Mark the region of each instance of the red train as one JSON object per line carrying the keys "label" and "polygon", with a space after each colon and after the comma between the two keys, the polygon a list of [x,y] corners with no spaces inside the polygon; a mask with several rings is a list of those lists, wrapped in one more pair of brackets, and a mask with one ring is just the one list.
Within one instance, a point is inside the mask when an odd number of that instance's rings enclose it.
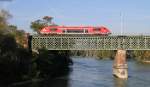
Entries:
{"label": "red train", "polygon": [[94,34],[103,35],[107,35],[111,34],[110,30],[105,27],[102,26],[100,27],[84,26],[49,26],[45,27],[42,29],[40,31],[41,34]]}

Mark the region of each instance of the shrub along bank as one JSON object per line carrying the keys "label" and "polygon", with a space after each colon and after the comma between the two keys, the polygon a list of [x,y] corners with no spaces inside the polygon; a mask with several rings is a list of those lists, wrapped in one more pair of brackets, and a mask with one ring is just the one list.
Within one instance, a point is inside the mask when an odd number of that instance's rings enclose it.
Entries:
{"label": "shrub along bank", "polygon": [[57,76],[61,74],[68,69],[68,67],[71,61],[69,57],[69,52],[67,51],[55,51],[39,50],[39,54],[35,53],[31,54],[31,52],[27,49],[22,46],[19,45],[21,44],[16,43],[16,41],[13,35],[9,34],[0,34],[0,82],[4,84],[12,83],[17,82],[28,80],[30,80],[34,78],[38,79],[39,78],[45,78]]}

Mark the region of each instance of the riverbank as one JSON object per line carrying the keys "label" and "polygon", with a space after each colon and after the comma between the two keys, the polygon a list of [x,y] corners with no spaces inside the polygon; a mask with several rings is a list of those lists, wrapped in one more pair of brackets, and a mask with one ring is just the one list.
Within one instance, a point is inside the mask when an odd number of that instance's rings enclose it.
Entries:
{"label": "riverbank", "polygon": [[53,51],[43,50],[39,50],[39,54],[35,53],[31,53],[27,48],[25,48],[19,44],[18,44],[13,36],[9,34],[0,34],[0,71],[0,84],[7,85],[12,84],[18,82],[26,82],[30,81],[34,79],[52,78],[56,76],[58,76],[65,72],[65,71],[69,69],[69,66],[72,62],[69,55],[69,51]]}

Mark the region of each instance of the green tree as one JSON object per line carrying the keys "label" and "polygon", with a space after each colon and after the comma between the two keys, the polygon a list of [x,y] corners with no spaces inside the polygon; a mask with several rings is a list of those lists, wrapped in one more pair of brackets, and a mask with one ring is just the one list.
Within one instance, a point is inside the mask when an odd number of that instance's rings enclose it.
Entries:
{"label": "green tree", "polygon": [[7,23],[7,19],[11,18],[12,17],[8,11],[2,9],[1,11],[0,9],[0,24],[2,24],[6,25]]}
{"label": "green tree", "polygon": [[137,51],[133,51],[135,59],[139,61],[149,61],[150,59],[150,51],[144,50],[139,50],[141,51],[137,50],[139,51],[135,50]]}
{"label": "green tree", "polygon": [[18,30],[17,26],[13,25],[9,25],[8,27],[8,31],[7,32],[13,36],[18,44],[21,46],[22,46],[27,43],[27,41],[26,32],[23,30]]}
{"label": "green tree", "polygon": [[113,59],[115,55],[115,51],[107,50],[101,50],[100,52],[99,50],[97,56],[101,59],[105,58],[109,58]]}
{"label": "green tree", "polygon": [[33,30],[34,31],[38,33],[39,33],[39,30],[46,26],[44,23],[41,23],[41,20],[37,20],[33,22],[31,22],[31,26],[30,26]]}
{"label": "green tree", "polygon": [[25,35],[26,35],[25,31],[23,30],[18,29],[17,26],[13,25],[9,25],[7,21],[8,19],[12,17],[10,13],[9,12],[4,10],[0,10],[0,34],[7,35],[12,35],[15,39],[17,43],[21,46],[25,45],[27,41],[27,39]]}
{"label": "green tree", "polygon": [[6,33],[7,31],[7,26],[8,28],[7,24],[8,26],[7,20],[12,17],[9,12],[2,9],[1,11],[0,9],[0,33]]}
{"label": "green tree", "polygon": [[32,24],[30,26],[33,30],[34,31],[38,33],[39,33],[39,32],[43,27],[48,26],[56,26],[56,24],[54,23],[52,23],[52,19],[54,18],[47,16],[45,16],[41,19],[36,20],[30,23]]}

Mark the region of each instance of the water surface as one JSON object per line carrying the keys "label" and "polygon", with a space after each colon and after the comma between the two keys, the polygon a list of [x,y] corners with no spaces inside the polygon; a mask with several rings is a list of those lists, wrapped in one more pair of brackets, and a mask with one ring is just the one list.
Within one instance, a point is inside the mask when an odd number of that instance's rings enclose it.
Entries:
{"label": "water surface", "polygon": [[74,64],[74,65],[70,67],[74,70],[72,70],[69,75],[63,76],[55,79],[51,81],[45,81],[41,83],[38,83],[30,84],[30,87],[150,87],[150,64],[146,64],[138,63],[132,60],[133,61],[128,61],[128,65],[129,69],[128,68],[129,74],[129,78],[126,80],[116,79],[118,78],[113,77],[112,72],[112,65],[113,61],[111,60],[99,60],[92,58],[73,58]]}

